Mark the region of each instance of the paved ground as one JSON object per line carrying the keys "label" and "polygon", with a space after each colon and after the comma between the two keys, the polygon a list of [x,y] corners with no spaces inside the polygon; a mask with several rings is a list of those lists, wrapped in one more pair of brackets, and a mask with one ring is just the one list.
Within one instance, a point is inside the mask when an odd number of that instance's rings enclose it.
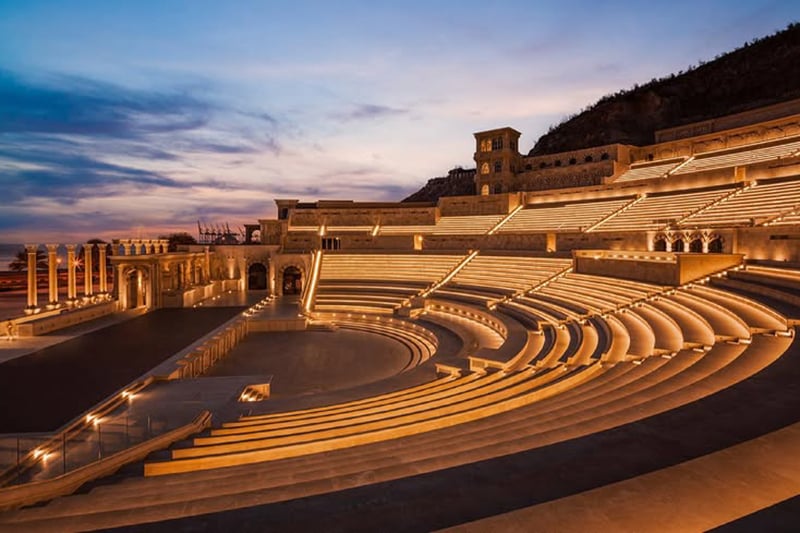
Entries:
{"label": "paved ground", "polygon": [[242,310],[239,306],[191,309],[161,309],[131,320],[109,326],[46,348],[32,354],[4,362],[0,366],[0,433],[33,432],[54,430],[138,377]]}
{"label": "paved ground", "polygon": [[[672,466],[764,435],[800,421],[800,343],[795,342],[787,353],[773,364],[745,381],[691,404],[621,427],[541,448],[422,475],[307,498],[132,528],[137,531],[207,531],[228,530],[245,531],[282,530],[325,531],[429,531],[456,525],[554,500]],[[782,512],[780,507],[773,512],[765,511],[764,520]]]}

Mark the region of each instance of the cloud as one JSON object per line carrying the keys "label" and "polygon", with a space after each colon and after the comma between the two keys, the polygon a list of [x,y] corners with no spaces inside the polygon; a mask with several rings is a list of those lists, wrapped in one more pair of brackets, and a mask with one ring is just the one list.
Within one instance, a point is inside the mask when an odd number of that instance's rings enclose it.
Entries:
{"label": "cloud", "polygon": [[33,133],[102,136],[129,139],[141,138],[151,133],[168,133],[198,129],[207,124],[214,107],[210,104],[182,93],[136,91],[119,86],[79,77],[58,75],[36,83],[7,71],[0,71],[0,133]]}
{"label": "cloud", "polygon": [[342,121],[372,120],[408,114],[410,111],[407,109],[394,108],[382,105],[366,104],[359,104],[354,106],[349,110],[345,112],[339,112],[331,114],[333,118]]}

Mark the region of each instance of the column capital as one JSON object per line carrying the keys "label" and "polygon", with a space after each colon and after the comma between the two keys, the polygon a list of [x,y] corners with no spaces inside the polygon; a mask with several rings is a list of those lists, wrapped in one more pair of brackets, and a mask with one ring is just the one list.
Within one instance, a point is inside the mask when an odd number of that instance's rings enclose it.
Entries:
{"label": "column capital", "polygon": [[59,246],[59,244],[47,244],[45,245],[49,253],[50,252],[56,252]]}
{"label": "column capital", "polygon": [[38,252],[39,245],[37,244],[25,244],[24,246],[27,252],[30,253],[36,253],[37,250]]}
{"label": "column capital", "polygon": [[71,251],[75,251],[77,245],[75,244],[66,244],[64,245],[68,252]]}

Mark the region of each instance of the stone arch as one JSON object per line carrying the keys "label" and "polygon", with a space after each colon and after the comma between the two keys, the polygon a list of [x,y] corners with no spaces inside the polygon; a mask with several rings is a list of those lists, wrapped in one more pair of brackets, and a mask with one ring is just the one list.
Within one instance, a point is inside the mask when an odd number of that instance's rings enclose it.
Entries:
{"label": "stone arch", "polygon": [[724,248],[724,241],[722,237],[718,235],[713,235],[708,243],[708,253],[722,253]]}
{"label": "stone arch", "polygon": [[247,286],[247,290],[251,290],[264,291],[268,290],[268,280],[269,266],[264,264],[263,262],[253,262],[248,267]]}
{"label": "stone arch", "polygon": [[282,266],[279,273],[277,284],[282,295],[297,295],[301,294],[306,280],[305,273],[305,269],[302,264],[292,262]]}
{"label": "stone arch", "polygon": [[653,251],[659,252],[663,252],[667,251],[667,240],[665,236],[661,235],[654,239],[653,247]]}
{"label": "stone arch", "polygon": [[694,236],[689,242],[688,247],[688,251],[694,253],[703,253],[703,239],[699,236]]}
{"label": "stone arch", "polygon": [[151,274],[149,268],[138,266],[126,266],[121,268],[119,279],[117,281],[119,286],[116,292],[120,305],[123,310],[134,309],[140,307],[152,307]]}
{"label": "stone arch", "polygon": [[489,185],[487,184],[483,184],[481,187],[481,189],[480,194],[483,196],[489,195]]}

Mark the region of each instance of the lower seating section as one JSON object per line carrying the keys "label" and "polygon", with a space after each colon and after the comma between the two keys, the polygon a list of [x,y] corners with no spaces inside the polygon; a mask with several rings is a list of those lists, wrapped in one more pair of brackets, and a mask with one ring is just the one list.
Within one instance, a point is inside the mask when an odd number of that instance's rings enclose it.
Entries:
{"label": "lower seating section", "polygon": [[390,313],[407,299],[425,289],[442,278],[463,260],[463,256],[452,255],[416,254],[342,254],[328,253],[323,256],[317,288],[314,309],[319,312]]}
{"label": "lower seating section", "polygon": [[649,195],[629,208],[605,221],[592,231],[639,231],[663,229],[679,220],[735,191],[736,187],[719,188],[682,193],[670,193]]}
{"label": "lower seating section", "polygon": [[[541,282],[570,268],[572,263],[570,259],[538,257],[489,255],[479,254],[463,267],[448,283],[445,287],[456,287],[461,286],[479,289],[485,292],[496,292],[500,297],[530,289]],[[442,289],[438,289],[437,294],[441,293]]]}
{"label": "lower seating section", "polygon": [[[555,270],[558,274],[494,305],[461,304],[450,306],[437,289],[431,293],[437,324],[447,324],[449,314],[458,319],[460,336],[489,339],[484,327],[493,320],[499,321],[489,329],[502,333],[503,343],[472,350],[470,358],[516,346],[515,365],[452,367],[431,382],[313,408],[272,412],[267,402],[255,404],[249,415],[216,422],[214,427],[146,462],[144,476],[93,488],[89,493],[59,499],[47,505],[0,514],[0,525],[57,530],[107,528],[260,505],[268,517],[273,503],[291,505],[293,500],[316,501],[343,487],[370,495],[359,500],[359,513],[394,505],[402,507],[442,505],[427,488],[467,465],[510,462],[509,471],[523,466],[526,484],[545,464],[529,468],[531,459],[563,445],[570,449],[545,461],[574,465],[575,472],[602,467],[605,447],[583,439],[608,438],[632,426],[720,394],[774,364],[795,343],[794,330],[784,316],[755,298],[701,283],[672,287]],[[383,257],[328,254],[323,259],[320,282],[370,286],[376,271],[393,275],[385,283],[405,283],[403,276],[421,283],[439,282],[465,259],[459,256],[416,255]],[[341,325],[401,337],[416,347],[413,365],[421,363],[433,352],[433,339],[422,329],[409,329],[409,320],[373,317],[341,319]],[[786,282],[787,294],[800,277],[797,272],[754,266],[751,274]],[[632,443],[670,427],[670,448],[684,439],[680,424],[672,423],[628,436]],[[502,277],[508,265],[497,256],[477,255],[472,260],[485,259],[480,268]],[[519,271],[535,270],[536,257],[513,257]],[[410,274],[412,259],[438,264]],[[581,484],[575,491],[550,495],[549,501],[593,488]],[[491,489],[521,480],[499,475]],[[425,522],[419,529],[438,529],[449,523]],[[387,493],[396,483],[414,478],[414,483]],[[494,468],[485,467],[481,479],[493,479]],[[443,508],[461,504],[455,494]],[[717,471],[709,470],[702,475],[714,479]],[[716,449],[704,448],[695,454],[701,456]],[[525,341],[517,346],[509,342],[511,337]],[[301,513],[294,520],[312,520]],[[682,423],[693,423],[693,417],[685,416]],[[726,415],[709,415],[714,422]],[[676,481],[672,490],[684,491]],[[672,458],[681,462],[693,456]],[[718,468],[731,469],[729,461]]]}
{"label": "lower seating section", "polygon": [[720,202],[686,219],[681,223],[681,227],[712,227],[755,226],[770,222],[774,218],[786,213],[791,212],[800,204],[800,179],[795,178],[790,180],[765,181],[747,189],[741,193]]}
{"label": "lower seating section", "polygon": [[632,196],[612,199],[569,203],[539,204],[532,204],[519,211],[512,217],[499,229],[497,233],[560,232],[577,232],[586,230],[621,208],[635,200]]}

